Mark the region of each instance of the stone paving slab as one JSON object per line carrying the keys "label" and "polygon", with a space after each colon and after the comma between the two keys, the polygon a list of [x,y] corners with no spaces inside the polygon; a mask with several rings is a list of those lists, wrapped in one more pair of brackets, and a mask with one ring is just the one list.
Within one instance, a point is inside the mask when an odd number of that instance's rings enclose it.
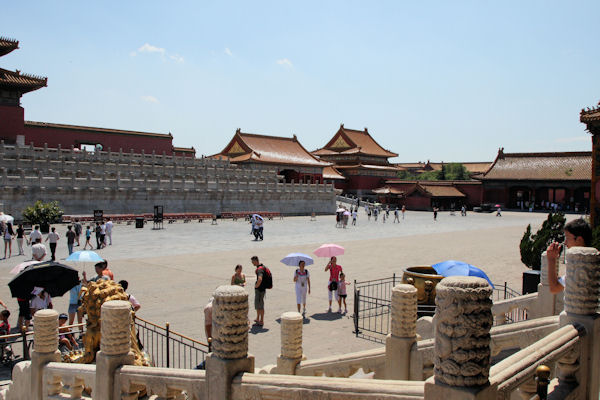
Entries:
{"label": "stone paving slab", "polygon": [[[349,281],[385,278],[395,273],[400,277],[404,267],[415,265],[430,264],[449,259],[462,260],[483,268],[494,282],[508,282],[509,287],[521,290],[521,273],[527,269],[520,262],[518,244],[528,223],[536,230],[546,218],[546,214],[504,212],[500,219],[493,214],[469,213],[468,217],[441,212],[436,223],[429,212],[407,212],[406,219],[399,224],[370,220],[360,211],[358,227],[336,228],[334,216],[319,216],[315,222],[307,217],[295,217],[265,222],[265,241],[253,242],[249,224],[243,221],[220,221],[215,227],[208,222],[165,224],[165,230],[154,231],[150,223],[143,229],[137,229],[132,225],[115,225],[113,237],[114,245],[98,251],[107,260],[117,280],[126,279],[130,284],[129,291],[143,304],[138,316],[160,324],[171,323],[171,329],[200,340],[204,341],[203,308],[214,289],[219,285],[228,284],[236,264],[242,264],[248,279],[251,305],[250,320],[255,318],[253,307],[253,284],[255,280],[249,257],[256,255],[273,271],[274,288],[266,293],[266,325],[261,329],[254,327],[250,334],[250,352],[255,355],[257,367],[276,362],[280,344],[278,317],[284,312],[295,310],[295,297],[292,279],[294,268],[283,265],[278,261],[290,252],[312,253],[321,243],[334,242],[346,247],[346,254],[338,258]],[[307,318],[304,328],[304,352],[308,358],[313,358],[373,348],[381,345],[354,336],[351,316],[353,307],[352,286],[348,288],[348,314],[327,313],[327,274],[323,271],[327,260],[316,258],[316,264],[308,267],[311,274],[312,290],[307,302]],[[15,324],[18,310],[16,299],[11,299],[7,283],[13,277],[7,271],[30,256],[22,256],[0,261],[0,296],[12,310],[11,323]],[[66,312],[68,299],[66,295],[53,301],[58,312]],[[65,238],[59,244],[58,254],[59,261],[67,256]],[[93,275],[93,265],[78,265],[79,269]],[[63,237],[66,229],[61,226],[57,229]]]}

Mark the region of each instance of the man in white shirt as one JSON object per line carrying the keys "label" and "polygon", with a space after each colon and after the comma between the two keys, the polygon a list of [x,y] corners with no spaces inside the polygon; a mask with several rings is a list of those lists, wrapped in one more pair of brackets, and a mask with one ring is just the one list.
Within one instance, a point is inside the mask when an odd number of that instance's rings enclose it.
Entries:
{"label": "man in white shirt", "polygon": [[42,235],[39,229],[40,229],[39,225],[36,225],[34,228],[33,232],[32,230],[31,232],[28,239],[28,245],[32,245],[36,243],[37,239],[42,240]]}
{"label": "man in white shirt", "polygon": [[107,221],[105,225],[106,235],[108,237],[109,245],[112,245],[112,235],[113,223],[110,218],[107,218]]}

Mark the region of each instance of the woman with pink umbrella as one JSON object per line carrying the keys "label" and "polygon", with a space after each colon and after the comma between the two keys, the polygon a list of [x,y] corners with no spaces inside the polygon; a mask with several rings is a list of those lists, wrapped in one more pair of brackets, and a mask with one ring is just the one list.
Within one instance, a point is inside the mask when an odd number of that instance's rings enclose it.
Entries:
{"label": "woman with pink umbrella", "polygon": [[332,300],[334,293],[339,307],[338,312],[341,313],[341,303],[338,292],[338,288],[339,276],[342,271],[342,266],[337,264],[337,260],[336,256],[344,253],[344,248],[341,246],[333,244],[324,244],[313,253],[320,257],[330,257],[330,260],[324,270],[330,272],[330,277],[328,283],[328,293],[329,305],[328,312],[331,312]]}

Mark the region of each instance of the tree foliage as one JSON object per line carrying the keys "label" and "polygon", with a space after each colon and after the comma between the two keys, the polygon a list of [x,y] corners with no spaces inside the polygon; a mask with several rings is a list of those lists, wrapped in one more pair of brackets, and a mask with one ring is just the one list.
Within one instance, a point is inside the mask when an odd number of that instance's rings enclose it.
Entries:
{"label": "tree foliage", "polygon": [[23,217],[33,225],[39,225],[52,224],[58,222],[60,218],[65,212],[59,207],[58,201],[43,203],[40,199],[32,205],[25,208],[22,212]]}
{"label": "tree foliage", "polygon": [[566,220],[564,213],[549,213],[541,228],[533,235],[529,224],[520,242],[520,246],[521,261],[533,270],[540,270],[541,266],[541,255],[546,249],[549,244],[554,241],[561,242],[564,240],[564,227]]}
{"label": "tree foliage", "polygon": [[418,174],[407,171],[398,171],[398,178],[405,180],[433,181],[446,180],[470,180],[470,176],[465,166],[460,163],[450,163],[448,164],[442,164],[441,170],[435,170],[423,172]]}

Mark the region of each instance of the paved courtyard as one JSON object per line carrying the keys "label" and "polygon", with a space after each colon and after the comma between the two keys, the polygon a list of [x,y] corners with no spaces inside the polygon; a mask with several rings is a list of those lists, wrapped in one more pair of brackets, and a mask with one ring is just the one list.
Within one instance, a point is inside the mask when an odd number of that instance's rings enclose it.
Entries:
{"label": "paved courtyard", "polygon": [[[165,224],[165,230],[152,230],[152,223],[138,230],[132,225],[115,225],[113,236],[114,244],[98,252],[107,260],[117,280],[126,279],[130,284],[129,291],[143,304],[138,316],[160,324],[171,323],[171,329],[205,342],[202,310],[213,290],[219,285],[228,284],[236,264],[242,264],[249,282],[250,304],[250,320],[255,318],[253,307],[253,285],[255,278],[249,257],[256,255],[272,270],[275,287],[267,292],[265,326],[261,329],[253,328],[250,335],[250,353],[255,355],[257,368],[276,362],[280,344],[278,317],[284,312],[296,310],[294,288],[292,280],[294,269],[278,262],[289,252],[311,253],[322,243],[336,243],[346,247],[346,253],[338,259],[350,282],[388,277],[395,273],[400,276],[406,266],[430,264],[449,259],[463,260],[484,269],[495,283],[507,282],[509,287],[521,290],[521,272],[527,270],[520,262],[518,245],[528,222],[537,230],[547,214],[504,212],[501,218],[491,214],[470,213],[467,217],[442,212],[435,223],[430,212],[406,212],[406,219],[399,224],[370,220],[361,209],[357,227],[336,228],[334,216],[319,216],[315,222],[308,217],[293,217],[265,222],[265,241],[253,242],[248,223],[243,221],[219,221],[218,226],[205,222]],[[354,336],[352,318],[352,286],[349,287],[348,314],[327,313],[327,275],[324,271],[326,260],[317,258],[315,264],[307,268],[311,272],[312,290],[307,302],[307,319],[304,326],[304,352],[308,359],[373,348],[381,345]],[[12,313],[10,325],[16,324],[17,308],[16,299],[11,299],[7,283],[13,277],[8,271],[15,265],[31,257],[27,248],[27,257],[17,256],[0,261],[0,276],[4,283],[0,287],[0,298],[7,302]],[[65,226],[60,226],[58,230],[62,237],[57,250],[59,261],[67,256]],[[66,312],[68,300],[66,296],[54,299],[54,306],[60,312]],[[93,265],[79,266],[79,270],[85,269],[90,277],[94,274]]]}

